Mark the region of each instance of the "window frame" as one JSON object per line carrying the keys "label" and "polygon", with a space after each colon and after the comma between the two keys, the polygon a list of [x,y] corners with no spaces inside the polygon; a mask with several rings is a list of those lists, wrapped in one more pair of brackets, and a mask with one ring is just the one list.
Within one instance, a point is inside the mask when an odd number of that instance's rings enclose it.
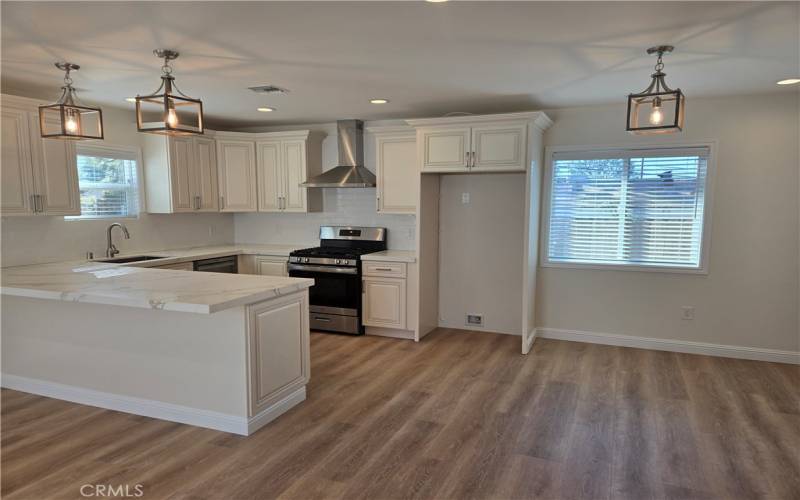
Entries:
{"label": "window frame", "polygon": [[[618,271],[632,271],[679,274],[709,275],[709,256],[711,244],[711,235],[713,204],[713,194],[715,182],[717,155],[717,140],[704,140],[693,142],[676,141],[638,144],[616,145],[607,145],[546,146],[545,151],[545,163],[542,196],[541,225],[543,230],[540,245],[540,267],[552,268]],[[699,267],[671,266],[639,264],[591,263],[563,262],[550,260],[549,248],[551,209],[551,198],[553,167],[553,158],[556,153],[595,153],[602,154],[621,150],[632,151],[640,150],[644,151],[653,150],[697,148],[698,147],[708,148],[708,153],[703,216],[703,232],[701,237],[700,262]]]}
{"label": "window frame", "polygon": [[[141,148],[136,146],[104,143],[103,144],[85,143],[87,144],[76,144],[75,151],[75,164],[77,169],[77,157],[82,154],[79,150],[84,149],[84,153],[88,151],[112,155],[116,153],[122,153],[133,156],[136,163],[136,175],[137,211],[136,215],[118,216],[64,216],[65,221],[100,221],[113,219],[126,220],[136,220],[140,218],[141,214],[145,212],[146,203],[144,189],[142,154]],[[80,191],[80,181],[78,181],[78,186]]]}

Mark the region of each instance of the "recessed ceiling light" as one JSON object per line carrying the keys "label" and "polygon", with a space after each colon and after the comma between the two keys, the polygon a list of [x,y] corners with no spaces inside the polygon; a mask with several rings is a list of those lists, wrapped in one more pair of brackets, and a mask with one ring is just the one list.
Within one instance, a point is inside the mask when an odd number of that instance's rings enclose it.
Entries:
{"label": "recessed ceiling light", "polygon": [[370,99],[370,101],[369,102],[373,104],[384,104],[389,103],[389,100],[388,99],[380,98],[373,98],[375,99]]}
{"label": "recessed ceiling light", "polygon": [[779,85],[790,85],[800,83],[800,78],[791,78],[782,80],[775,82]]}
{"label": "recessed ceiling light", "polygon": [[128,102],[134,103],[136,102],[136,98],[132,97],[127,97],[129,98],[124,99]]}
{"label": "recessed ceiling light", "polygon": [[447,0],[426,0],[427,2],[432,3],[443,3],[449,1]]}
{"label": "recessed ceiling light", "polygon": [[269,107],[259,107],[258,106],[257,111],[262,112],[270,112],[275,111],[275,108]]}

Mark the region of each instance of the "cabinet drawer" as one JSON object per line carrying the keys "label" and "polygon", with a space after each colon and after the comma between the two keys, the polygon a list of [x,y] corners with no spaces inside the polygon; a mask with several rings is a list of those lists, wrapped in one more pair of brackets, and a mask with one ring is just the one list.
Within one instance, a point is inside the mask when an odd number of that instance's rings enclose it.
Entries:
{"label": "cabinet drawer", "polygon": [[363,275],[368,276],[392,277],[405,278],[406,276],[406,263],[370,261],[366,261],[362,263]]}
{"label": "cabinet drawer", "polygon": [[153,269],[165,269],[174,270],[189,271],[193,271],[193,261],[186,261],[188,262],[183,262],[163,265],[159,266],[154,266]]}

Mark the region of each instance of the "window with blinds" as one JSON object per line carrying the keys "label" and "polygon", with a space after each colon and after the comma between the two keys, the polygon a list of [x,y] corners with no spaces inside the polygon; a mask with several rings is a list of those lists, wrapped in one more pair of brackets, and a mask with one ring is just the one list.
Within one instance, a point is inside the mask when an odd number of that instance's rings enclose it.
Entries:
{"label": "window with blinds", "polygon": [[77,145],[76,149],[81,209],[81,215],[72,219],[86,219],[136,217],[139,211],[139,196],[137,174],[137,155],[134,151],[104,147]]}
{"label": "window with blinds", "polygon": [[661,267],[701,270],[709,157],[708,146],[676,149],[642,149],[584,152],[554,152],[549,175],[549,195],[547,263],[563,264]]}

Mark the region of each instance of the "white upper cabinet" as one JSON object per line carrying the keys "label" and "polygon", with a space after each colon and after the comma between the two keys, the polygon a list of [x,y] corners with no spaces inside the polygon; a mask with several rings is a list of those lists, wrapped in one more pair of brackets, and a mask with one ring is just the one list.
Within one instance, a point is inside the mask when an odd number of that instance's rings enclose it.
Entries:
{"label": "white upper cabinet", "polygon": [[499,170],[504,171],[522,171],[526,170],[527,126],[525,122],[518,123],[481,125],[472,127],[471,146],[472,153],[471,168],[477,171]]}
{"label": "white upper cabinet", "polygon": [[412,214],[416,212],[417,200],[419,188],[419,175],[417,164],[416,134],[413,129],[393,127],[375,127],[367,130],[374,138],[374,157],[376,176],[376,203],[377,211],[381,213],[404,214]]}
{"label": "white upper cabinet", "polygon": [[218,159],[218,176],[220,195],[220,212],[254,212],[258,210],[257,193],[257,184],[255,142],[242,140],[218,139],[216,144]]}
{"label": "white upper cabinet", "polygon": [[3,95],[2,118],[2,163],[1,167],[2,191],[2,205],[0,212],[3,216],[14,215],[80,215],[80,201],[74,143],[68,140],[42,139],[40,135],[36,103],[27,99]]}
{"label": "white upper cabinet", "polygon": [[2,111],[2,137],[0,142],[2,151],[0,167],[2,190],[1,208],[3,216],[12,215],[28,215],[34,213],[36,203],[33,197],[33,170],[30,154],[28,120],[28,112],[3,106]]}
{"label": "white upper cabinet", "polygon": [[219,211],[219,197],[217,171],[216,141],[212,138],[199,136],[193,138],[194,146],[194,158],[196,175],[194,191],[197,197],[197,211],[206,212],[215,212]]}
{"label": "white upper cabinet", "polygon": [[182,213],[218,211],[218,199],[215,139],[204,136],[166,136],[151,134],[141,134],[143,149],[147,211],[151,213]]}
{"label": "white upper cabinet", "polygon": [[310,177],[321,172],[321,138],[307,131],[294,131],[258,134],[257,149],[258,210],[262,212],[309,212],[321,210],[322,204],[320,189],[310,189],[299,186]]}
{"label": "white upper cabinet", "polygon": [[281,153],[282,155],[281,143],[278,139],[268,141],[260,141],[256,143],[257,153],[258,202],[258,210],[264,212],[276,212],[282,210],[282,198]]}
{"label": "white upper cabinet", "polygon": [[438,127],[436,128],[428,128],[420,130],[418,139],[421,145],[421,163],[423,171],[447,172],[452,171],[463,171],[469,168],[470,162],[470,151],[471,129],[467,127]]}
{"label": "white upper cabinet", "polygon": [[422,173],[511,172],[525,172],[529,167],[528,148],[528,135],[531,130],[545,128],[550,121],[539,112],[525,112],[493,115],[474,115],[452,117],[409,120],[405,121],[417,129],[417,137],[418,163]]}

